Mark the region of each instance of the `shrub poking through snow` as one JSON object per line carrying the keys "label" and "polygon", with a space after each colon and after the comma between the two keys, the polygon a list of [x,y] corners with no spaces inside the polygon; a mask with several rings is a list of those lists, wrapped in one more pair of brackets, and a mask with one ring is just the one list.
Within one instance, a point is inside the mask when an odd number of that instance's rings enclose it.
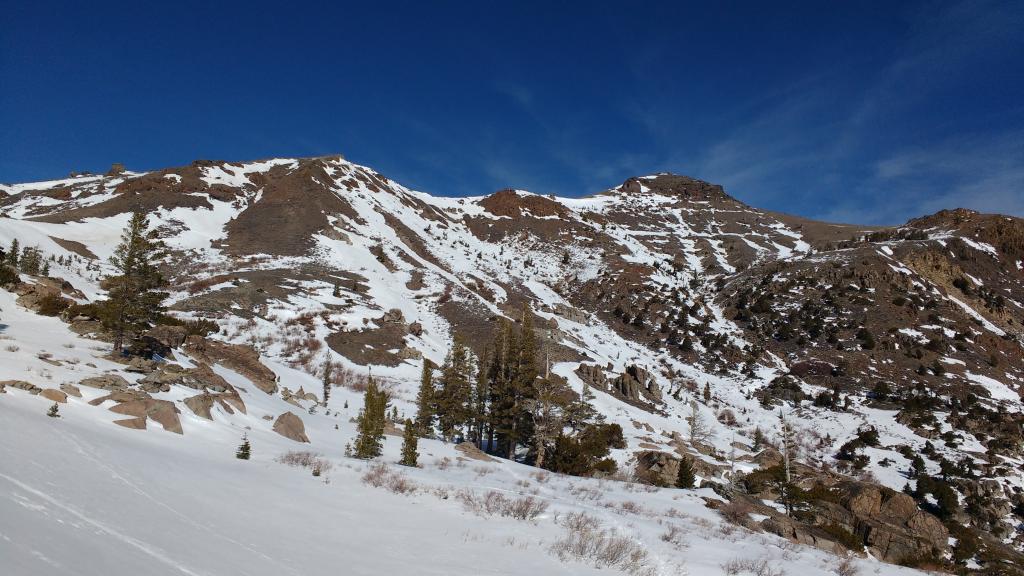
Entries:
{"label": "shrub poking through snow", "polygon": [[480,516],[495,516],[510,517],[518,520],[529,521],[534,521],[548,509],[548,503],[532,496],[512,498],[500,492],[490,491],[482,496],[466,488],[456,493],[456,497],[463,505],[469,511]]}
{"label": "shrub poking through snow", "polygon": [[611,530],[601,529],[599,522],[592,517],[582,514],[568,514],[562,524],[565,530],[565,536],[550,546],[549,551],[563,561],[574,560],[589,563],[598,568],[614,568],[633,576],[647,576],[656,574],[656,568],[650,564],[648,554],[645,549],[631,538]]}
{"label": "shrub poking through snow", "polygon": [[59,409],[58,403],[56,401],[50,408],[47,413],[48,416],[54,418],[60,418]]}
{"label": "shrub poking through snow", "polygon": [[382,462],[377,462],[368,467],[361,479],[363,483],[375,487],[381,487],[385,488],[393,493],[404,495],[414,494],[418,489],[415,483],[408,479],[405,474],[392,470],[390,466]]}

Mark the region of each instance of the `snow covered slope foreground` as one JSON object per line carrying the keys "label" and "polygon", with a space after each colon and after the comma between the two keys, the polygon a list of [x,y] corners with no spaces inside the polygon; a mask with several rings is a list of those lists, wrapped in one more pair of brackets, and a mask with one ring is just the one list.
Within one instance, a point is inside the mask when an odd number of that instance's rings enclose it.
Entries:
{"label": "snow covered slope foreground", "polygon": [[[552,475],[513,462],[467,460],[451,445],[423,440],[420,469],[391,466],[409,482],[401,494],[360,480],[372,465],[343,456],[341,446],[355,434],[343,411],[339,417],[316,415],[304,418],[312,444],[305,448],[271,432],[259,416],[295,407],[257,390],[245,397],[250,415],[212,421],[185,417],[183,437],[155,428],[129,432],[109,423],[112,415],[85,402],[98,390],[61,406],[61,418],[47,418],[45,399],[14,389],[2,398],[0,458],[0,552],[4,575],[164,575],[287,574],[300,575],[408,573],[425,574],[608,574],[611,568],[558,552],[575,515],[585,514],[611,538],[619,535],[637,558],[633,574],[718,574],[730,565],[765,566],[791,574],[832,574],[839,560],[824,552],[732,526],[704,507],[701,497],[715,497],[711,490],[683,491]],[[531,521],[505,517],[466,505],[467,493],[482,502],[491,491],[515,500],[531,496],[547,508]],[[317,479],[308,470],[279,462],[275,459],[295,449],[315,450],[333,466]],[[868,560],[855,561],[866,573],[909,574],[913,571]],[[243,430],[253,443],[253,458],[247,462],[233,457]],[[382,462],[397,461],[399,438],[389,437]],[[244,378],[225,371],[236,385],[246,385]]]}
{"label": "snow covered slope foreground", "polygon": [[[286,478],[289,494],[315,511],[344,505],[344,494],[373,494],[385,513],[357,517],[382,531],[402,530],[387,504],[474,526],[499,527],[478,542],[476,527],[442,538],[466,546],[466,561],[507,557],[511,572],[567,569],[545,551],[563,530],[553,525],[556,507],[582,506],[641,541],[665,574],[682,558],[692,573],[715,573],[741,547],[803,575],[826,562],[815,552],[779,550],[774,533],[827,549],[842,541],[895,562],[927,566],[934,559],[962,569],[1000,569],[1021,559],[1024,513],[1024,408],[1020,398],[1024,375],[1024,223],[1018,219],[954,209],[885,229],[828,224],[758,210],[731,198],[718,186],[670,173],[630,179],[610,190],[586,198],[557,198],[510,190],[473,198],[444,198],[410,190],[368,168],[334,157],[237,163],[209,162],[144,173],[122,172],[0,187],[0,246],[36,246],[49,258],[59,293],[82,304],[105,295],[99,281],[131,211],[143,210],[170,251],[166,265],[174,315],[216,321],[221,341],[255,349],[280,380],[273,396],[215,361],[213,371],[239,389],[247,414],[213,403],[210,422],[184,403],[197,391],[175,384],[151,396],[177,406],[183,438],[150,421],[145,432],[108,425],[124,416],[84,402],[110,393],[83,387],[53,422],[43,414],[48,404],[11,386],[0,398],[0,425],[67,431],[75,440],[139,450],[200,476],[218,478],[203,490],[176,491],[183,478],[169,486],[165,504],[232,485],[243,491],[254,474],[268,495],[222,494],[226,506],[215,514],[194,513],[214,526],[235,522],[225,511],[244,504],[256,510]],[[506,462],[486,464],[497,470],[477,479],[474,463],[438,471],[429,463],[455,452],[430,442],[426,469],[406,473],[425,486],[465,483],[515,491],[540,490],[553,506],[535,525],[470,515],[454,497],[400,497],[359,483],[361,465],[340,456],[362,397],[337,380],[330,415],[308,414],[326,354],[349,385],[370,371],[393,390],[398,411],[410,417],[423,357],[440,363],[457,333],[480,353],[501,317],[519,321],[524,306],[531,310],[542,354],[576,391],[594,390],[594,408],[625,431],[628,448],[612,453],[622,468],[644,474],[692,457],[706,485],[742,486],[761,534],[720,534],[715,514],[698,497],[717,498],[710,490],[631,492],[622,483],[556,478],[543,485],[529,478],[530,468]],[[32,289],[54,281],[22,274],[19,305],[10,291],[0,290],[0,378],[51,389],[112,372],[135,384],[141,377],[102,357],[105,345],[67,331],[89,334],[96,326],[36,316]],[[792,527],[777,516],[771,489],[756,480],[778,457],[780,411],[796,429],[796,473],[803,488],[829,487],[812,518]],[[270,460],[287,450],[304,448],[271,432],[272,421],[288,409],[301,417],[313,448],[335,462],[328,486]],[[713,524],[688,529],[690,549],[674,550],[660,539],[669,506]],[[313,549],[347,549],[319,532],[317,518],[297,530]],[[174,474],[170,470],[136,465],[112,448],[104,453],[129,475]],[[620,495],[656,512],[637,515],[611,513],[603,505]],[[248,425],[257,460],[239,464],[230,457]],[[688,421],[693,403],[713,434],[694,443]],[[4,474],[30,488],[43,481],[3,459]],[[596,486],[604,502],[582,505],[567,485]],[[858,495],[873,484],[888,487],[878,506],[858,507]],[[885,509],[906,486],[917,502],[893,517]],[[938,548],[936,559],[910,554],[925,542]],[[462,565],[412,562],[448,573],[460,573]],[[497,534],[520,534],[531,542],[508,545]],[[34,442],[58,442],[45,433],[18,433]],[[917,507],[941,518],[941,527],[916,515]],[[426,530],[421,539],[439,538],[443,530]],[[939,479],[951,493],[919,479]],[[102,489],[83,485],[93,501]],[[190,351],[175,352],[190,367]],[[856,542],[828,527],[855,533]],[[298,567],[307,560],[296,545]],[[387,448],[395,461],[397,438]],[[195,573],[224,573],[215,566]]]}

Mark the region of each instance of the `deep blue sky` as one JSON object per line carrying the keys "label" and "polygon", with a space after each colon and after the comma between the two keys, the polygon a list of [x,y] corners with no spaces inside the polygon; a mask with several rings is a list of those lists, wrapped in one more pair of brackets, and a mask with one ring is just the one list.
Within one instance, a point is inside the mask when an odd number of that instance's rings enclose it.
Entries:
{"label": "deep blue sky", "polygon": [[74,170],[104,171],[115,161],[138,170],[185,164],[197,158],[236,160],[340,153],[418,190],[447,195],[483,194],[508,186],[575,197],[605,189],[633,175],[669,170],[721,183],[735,196],[756,206],[820,218],[866,223],[894,223],[944,207],[963,206],[1024,216],[1024,2],[811,2],[782,9],[776,3],[590,2],[476,2],[313,3],[189,2],[104,4],[100,2],[4,2],[0,14],[0,182],[54,179]]}

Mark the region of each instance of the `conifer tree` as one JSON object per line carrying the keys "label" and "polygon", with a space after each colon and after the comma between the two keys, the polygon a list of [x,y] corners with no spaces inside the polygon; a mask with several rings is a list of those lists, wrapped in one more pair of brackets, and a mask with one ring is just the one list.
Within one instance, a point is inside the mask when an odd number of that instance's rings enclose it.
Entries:
{"label": "conifer tree", "polygon": [[48,416],[54,418],[60,418],[58,402],[54,402],[54,403],[50,408],[47,413]]}
{"label": "conifer tree", "polygon": [[236,452],[236,459],[249,460],[251,455],[251,446],[246,434],[243,434],[242,443],[238,448]]}
{"label": "conifer tree", "polygon": [[429,437],[432,435],[435,416],[435,399],[433,379],[434,363],[429,359],[424,357],[420,385],[417,396],[417,412],[415,425],[417,434],[421,437]]}
{"label": "conifer tree", "polygon": [[690,489],[694,488],[696,480],[691,461],[689,457],[683,456],[679,464],[679,466],[675,486],[682,489]]}
{"label": "conifer tree", "polygon": [[488,348],[479,360],[476,371],[476,376],[473,388],[471,428],[471,439],[479,449],[484,449],[484,430],[489,421],[488,407],[490,392],[490,374],[491,352]]}
{"label": "conifer tree", "polygon": [[402,454],[400,464],[406,466],[417,467],[418,453],[417,449],[418,439],[414,422],[410,419],[406,419],[403,437]]}
{"label": "conifer tree", "polygon": [[709,383],[706,382],[703,391],[703,397],[705,403],[710,403],[712,396],[711,391]]}
{"label": "conifer tree", "polygon": [[357,422],[358,435],[355,441],[354,456],[361,459],[370,459],[380,456],[382,451],[388,399],[387,393],[379,389],[374,380],[370,377],[364,397],[364,406],[359,415]]}
{"label": "conifer tree", "polygon": [[163,312],[162,303],[167,294],[155,290],[165,283],[154,262],[159,255],[158,244],[148,237],[146,231],[148,223],[144,215],[136,212],[132,216],[110,261],[119,274],[105,280],[109,286],[109,299],[101,303],[103,324],[114,334],[114,351],[122,350],[126,336],[146,328]]}
{"label": "conifer tree", "polygon": [[19,242],[16,238],[12,240],[11,248],[6,257],[6,264],[10,266],[15,269],[18,269],[19,262],[20,248]]}
{"label": "conifer tree", "polygon": [[442,436],[447,440],[452,440],[471,419],[472,397],[472,387],[471,382],[472,362],[469,351],[462,341],[460,337],[456,336],[452,347],[441,369],[441,378],[437,401],[437,408],[439,425]]}
{"label": "conifer tree", "polygon": [[328,404],[332,383],[332,374],[333,368],[329,350],[323,365],[323,374],[322,381],[323,387],[322,404],[325,408]]}

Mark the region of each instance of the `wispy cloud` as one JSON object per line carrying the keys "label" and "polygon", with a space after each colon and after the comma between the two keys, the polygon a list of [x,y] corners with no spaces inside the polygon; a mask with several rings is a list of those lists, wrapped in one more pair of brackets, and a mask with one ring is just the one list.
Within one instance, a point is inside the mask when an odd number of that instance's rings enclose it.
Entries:
{"label": "wispy cloud", "polygon": [[[751,118],[723,136],[704,145],[705,150],[691,158],[681,149],[669,154],[667,164],[691,169],[697,176],[724,184],[735,195],[755,205],[793,211],[812,217],[862,223],[900,223],[911,217],[955,206],[1024,216],[1024,134],[1013,121],[1004,129],[990,119],[966,135],[971,123],[958,120],[984,118],[985,113],[961,93],[964,115],[937,120],[920,136],[899,122],[948,87],[960,85],[966,72],[1018,43],[1020,10],[991,2],[966,2],[912,15],[910,32],[890,58],[867,82],[853,89],[836,80],[841,74],[824,74],[804,79],[766,99],[754,100]],[[651,112],[645,109],[637,121],[647,126]]]}

